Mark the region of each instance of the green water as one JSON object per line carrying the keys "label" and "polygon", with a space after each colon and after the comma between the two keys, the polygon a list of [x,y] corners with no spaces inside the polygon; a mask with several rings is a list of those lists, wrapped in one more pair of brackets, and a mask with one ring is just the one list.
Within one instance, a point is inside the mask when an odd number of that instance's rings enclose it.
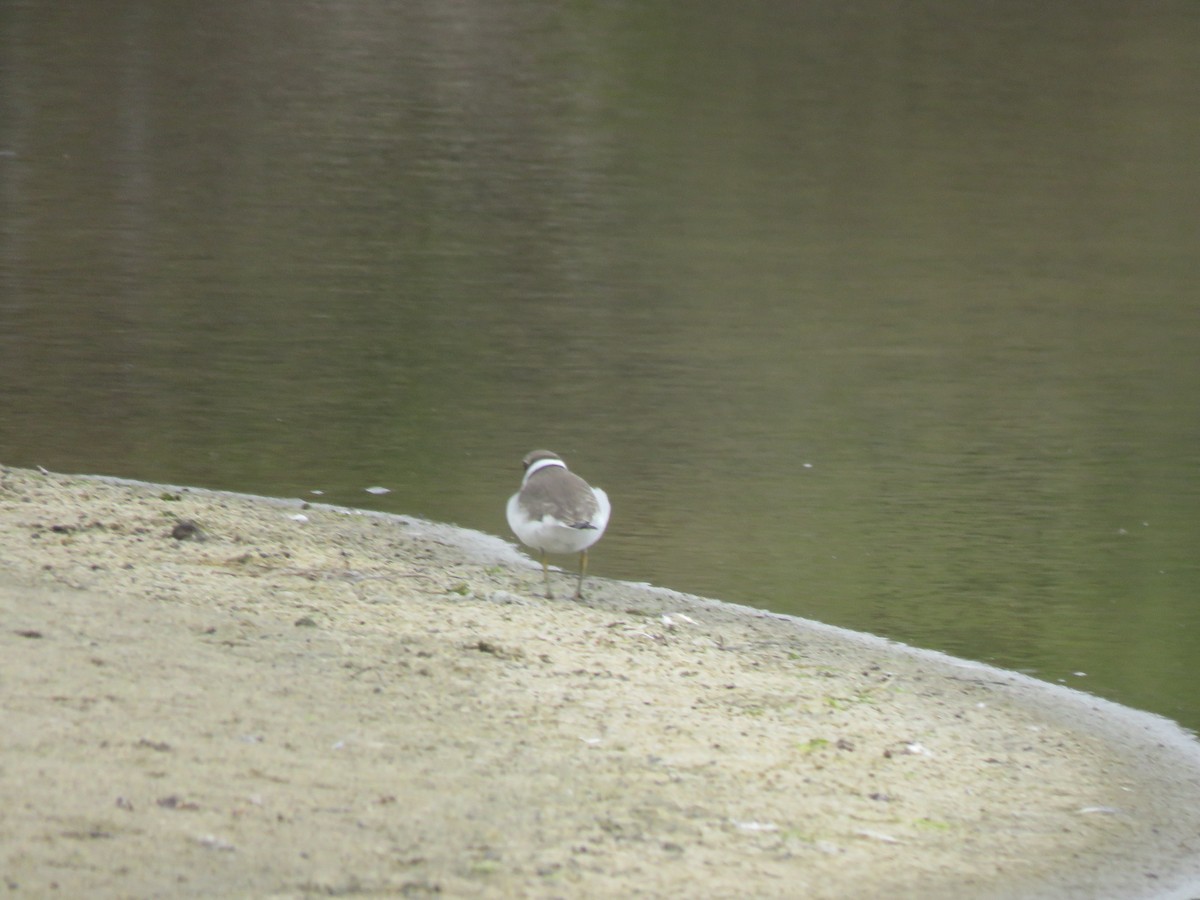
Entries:
{"label": "green water", "polygon": [[1192,3],[1014,4],[576,4],[212,3],[199,7],[78,8],[10,1],[0,11],[0,462],[297,496],[445,519],[500,535],[523,453],[548,445],[612,497],[611,529],[592,554],[592,571],[790,612],[1060,680],[1200,727],[1194,660],[1200,658],[1200,173],[1200,7]]}

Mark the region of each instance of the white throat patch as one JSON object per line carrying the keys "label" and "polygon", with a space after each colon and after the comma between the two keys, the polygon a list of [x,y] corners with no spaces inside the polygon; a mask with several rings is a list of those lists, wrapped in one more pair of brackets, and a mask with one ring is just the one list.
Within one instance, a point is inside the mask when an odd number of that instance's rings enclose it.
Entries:
{"label": "white throat patch", "polygon": [[565,463],[558,459],[543,459],[532,464],[526,471],[523,477],[522,485],[526,484],[531,476],[542,469],[550,467],[561,467],[566,469]]}

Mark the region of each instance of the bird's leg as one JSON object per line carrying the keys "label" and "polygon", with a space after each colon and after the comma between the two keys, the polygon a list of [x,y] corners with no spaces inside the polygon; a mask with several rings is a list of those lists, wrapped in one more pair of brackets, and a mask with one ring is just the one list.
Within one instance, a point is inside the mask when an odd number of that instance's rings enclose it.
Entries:
{"label": "bird's leg", "polygon": [[545,551],[541,551],[540,555],[543,571],[546,589],[546,599],[553,599],[548,570],[546,554]]}
{"label": "bird's leg", "polygon": [[585,548],[580,555],[580,569],[579,578],[575,595],[575,599],[582,599],[582,586],[587,566],[588,553]]}

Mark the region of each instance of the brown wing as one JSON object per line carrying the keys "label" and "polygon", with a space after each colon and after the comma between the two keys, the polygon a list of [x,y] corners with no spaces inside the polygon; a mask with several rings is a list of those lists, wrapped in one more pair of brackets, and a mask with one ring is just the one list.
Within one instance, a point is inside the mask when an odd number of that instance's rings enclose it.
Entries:
{"label": "brown wing", "polygon": [[591,489],[583,479],[563,468],[549,467],[535,473],[521,493],[521,504],[532,519],[540,519],[548,514],[569,526],[582,528],[588,527],[600,508]]}

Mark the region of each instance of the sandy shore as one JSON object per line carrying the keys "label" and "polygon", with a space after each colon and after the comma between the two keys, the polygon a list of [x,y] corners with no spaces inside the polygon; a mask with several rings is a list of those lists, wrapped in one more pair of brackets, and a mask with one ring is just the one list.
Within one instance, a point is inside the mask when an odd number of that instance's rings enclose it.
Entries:
{"label": "sandy shore", "polygon": [[503,540],[415,520],[194,490],[0,468],[0,883],[15,897],[298,897],[337,894],[469,897],[1192,897],[1200,884],[1200,748],[1167,721],[1022,677],[811,623],[651,588],[591,579],[585,603],[541,598],[540,571]]}

